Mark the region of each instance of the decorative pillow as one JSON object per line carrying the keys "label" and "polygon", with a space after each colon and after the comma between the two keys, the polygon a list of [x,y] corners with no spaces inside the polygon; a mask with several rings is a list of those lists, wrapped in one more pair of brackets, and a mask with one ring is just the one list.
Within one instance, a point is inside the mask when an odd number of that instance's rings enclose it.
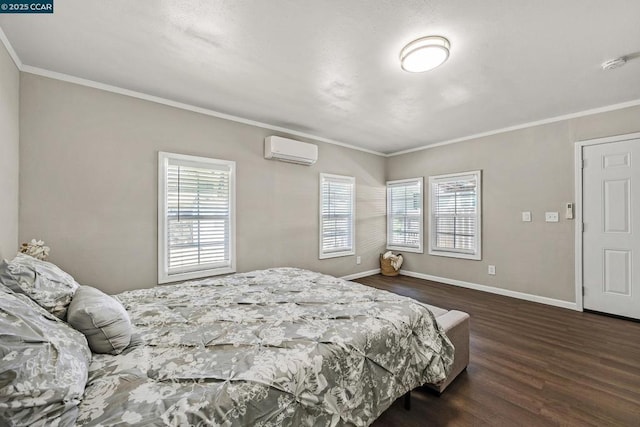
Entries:
{"label": "decorative pillow", "polygon": [[13,292],[0,284],[0,424],[27,426],[74,425],[78,414],[78,406],[82,398],[87,380],[91,354],[84,336],[42,308],[25,295]]}
{"label": "decorative pillow", "polygon": [[27,295],[45,309],[61,319],[65,318],[67,309],[72,297],[79,285],[70,275],[51,263],[37,259],[25,254],[19,254],[10,262],[3,260],[0,264],[0,281],[15,292]]}
{"label": "decorative pillow", "polygon": [[132,326],[128,313],[119,301],[95,288],[88,286],[80,286],[69,305],[67,319],[68,323],[86,336],[89,346],[94,353],[120,354],[131,342]]}

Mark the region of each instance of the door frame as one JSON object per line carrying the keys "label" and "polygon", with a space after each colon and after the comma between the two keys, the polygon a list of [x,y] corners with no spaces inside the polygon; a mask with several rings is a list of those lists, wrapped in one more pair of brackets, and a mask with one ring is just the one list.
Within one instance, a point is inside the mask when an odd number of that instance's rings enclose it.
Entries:
{"label": "door frame", "polygon": [[583,148],[587,146],[627,141],[627,140],[640,139],[640,132],[576,141],[574,148],[575,154],[574,172],[575,196],[575,281],[576,303],[576,308],[579,312],[584,310],[583,303]]}

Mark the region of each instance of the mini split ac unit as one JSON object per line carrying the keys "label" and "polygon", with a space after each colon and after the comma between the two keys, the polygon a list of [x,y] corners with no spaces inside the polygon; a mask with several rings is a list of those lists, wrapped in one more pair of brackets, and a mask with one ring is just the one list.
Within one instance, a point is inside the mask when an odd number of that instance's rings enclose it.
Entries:
{"label": "mini split ac unit", "polygon": [[311,144],[276,136],[270,136],[265,138],[265,158],[299,164],[308,165],[312,165],[317,161],[318,153],[318,149],[317,145]]}

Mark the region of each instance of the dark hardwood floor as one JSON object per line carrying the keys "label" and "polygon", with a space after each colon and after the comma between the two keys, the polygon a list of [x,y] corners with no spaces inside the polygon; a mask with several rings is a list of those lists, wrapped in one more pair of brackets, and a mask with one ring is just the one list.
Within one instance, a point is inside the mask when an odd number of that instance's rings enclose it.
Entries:
{"label": "dark hardwood floor", "polygon": [[444,308],[465,311],[471,315],[470,362],[466,372],[461,374],[440,397],[425,389],[413,390],[411,411],[404,410],[402,398],[395,402],[372,426],[378,427],[395,426],[540,426],[552,425],[573,426],[640,426],[640,323],[589,313],[578,312],[404,276],[390,277],[378,275],[355,280],[360,283],[393,292]]}

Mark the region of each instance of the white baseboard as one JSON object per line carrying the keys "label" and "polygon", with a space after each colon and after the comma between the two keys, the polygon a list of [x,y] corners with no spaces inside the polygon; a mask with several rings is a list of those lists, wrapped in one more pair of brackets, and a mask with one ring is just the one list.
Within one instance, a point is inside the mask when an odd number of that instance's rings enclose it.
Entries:
{"label": "white baseboard", "polygon": [[403,270],[400,271],[401,275],[423,279],[457,286],[481,291],[510,297],[548,305],[574,310],[579,311],[576,303],[567,301],[561,300],[525,293],[479,284],[441,277],[420,273]]}
{"label": "white baseboard", "polygon": [[381,270],[379,268],[377,269],[369,270],[364,272],[356,273],[340,277],[341,279],[348,280],[352,280],[377,274],[379,274]]}

